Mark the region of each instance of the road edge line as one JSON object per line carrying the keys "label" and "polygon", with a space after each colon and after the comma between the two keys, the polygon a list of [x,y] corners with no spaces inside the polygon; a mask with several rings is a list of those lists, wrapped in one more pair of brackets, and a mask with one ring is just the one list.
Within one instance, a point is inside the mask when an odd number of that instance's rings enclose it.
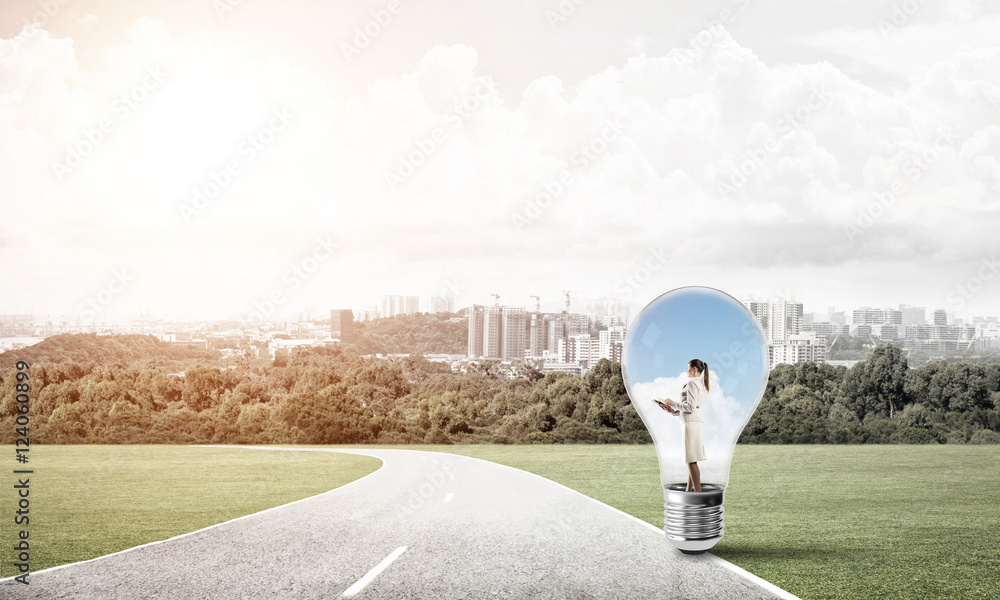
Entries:
{"label": "road edge line", "polygon": [[[754,574],[747,571],[736,565],[709,552],[704,553],[710,562],[714,562],[785,600],[801,600],[801,598]],[[537,474],[514,467],[475,457],[461,455],[448,452],[437,452],[443,454],[480,461],[521,472],[539,478],[568,490],[613,511],[617,512],[647,527],[658,534],[663,535],[663,530],[641,519],[562,484]],[[416,451],[420,452],[435,452],[437,451]]]}
{"label": "road edge line", "polygon": [[[81,561],[59,565],[36,571],[30,571],[31,576],[100,560],[146,547],[168,542],[254,516],[326,495],[337,491],[361,481],[377,473],[385,466],[385,462],[382,458],[369,454],[355,453],[378,459],[382,463],[380,467],[371,473],[340,486],[318,494],[231,519],[226,521],[207,526],[203,528],[161,540],[157,540],[104,555]],[[228,448],[280,450],[303,450],[324,451],[324,449],[314,448],[277,448],[258,446],[219,445],[206,445],[200,444],[187,447]],[[1,583],[15,578],[16,576],[0,578]]]}

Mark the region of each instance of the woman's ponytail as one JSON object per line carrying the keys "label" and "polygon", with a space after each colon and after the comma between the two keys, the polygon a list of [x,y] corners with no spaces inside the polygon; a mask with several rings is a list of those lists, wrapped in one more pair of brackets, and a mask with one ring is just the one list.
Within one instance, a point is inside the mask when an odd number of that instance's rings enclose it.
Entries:
{"label": "woman's ponytail", "polygon": [[689,363],[689,367],[693,367],[697,370],[703,374],[703,380],[706,392],[709,391],[709,380],[708,365],[704,362],[699,359],[692,359]]}

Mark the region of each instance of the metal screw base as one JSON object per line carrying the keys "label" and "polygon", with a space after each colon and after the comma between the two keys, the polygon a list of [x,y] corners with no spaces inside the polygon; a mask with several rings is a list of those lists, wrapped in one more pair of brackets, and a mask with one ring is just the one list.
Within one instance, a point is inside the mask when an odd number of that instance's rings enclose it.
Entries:
{"label": "metal screw base", "polygon": [[664,531],[667,539],[684,554],[700,554],[705,552],[716,544],[723,536],[723,516],[724,486],[712,484],[702,484],[702,492],[685,492],[686,483],[664,485]]}

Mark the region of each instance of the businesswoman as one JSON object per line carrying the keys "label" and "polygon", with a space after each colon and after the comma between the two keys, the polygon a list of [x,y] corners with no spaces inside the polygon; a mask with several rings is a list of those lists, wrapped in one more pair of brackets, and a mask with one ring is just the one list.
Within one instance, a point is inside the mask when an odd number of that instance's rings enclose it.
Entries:
{"label": "businesswoman", "polygon": [[707,364],[696,358],[689,362],[687,372],[689,379],[682,389],[680,401],[668,398],[660,406],[672,415],[681,417],[685,452],[685,461],[688,466],[688,479],[686,491],[702,491],[701,487],[700,470],[696,462],[706,460],[704,446],[703,423],[698,410],[709,391],[709,375]]}

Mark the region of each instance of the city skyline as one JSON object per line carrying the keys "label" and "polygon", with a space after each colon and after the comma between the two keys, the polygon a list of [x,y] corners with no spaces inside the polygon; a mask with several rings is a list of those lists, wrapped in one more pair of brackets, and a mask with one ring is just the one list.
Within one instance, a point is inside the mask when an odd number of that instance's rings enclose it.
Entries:
{"label": "city skyline", "polygon": [[[491,294],[467,294],[480,300],[461,305],[455,301],[455,296],[433,296],[378,294],[379,300],[352,307],[356,321],[362,313],[375,313],[374,318],[383,318],[397,314],[448,312],[457,312],[468,309],[475,305],[486,306],[511,306],[525,309],[530,314],[538,304],[541,313],[560,313],[565,309],[565,294],[558,294],[558,299],[547,301],[535,300],[536,295],[526,296],[532,300],[521,303],[502,301],[505,296],[500,295],[492,301],[487,301]],[[887,310],[905,312],[905,309],[923,309],[926,318],[921,322],[932,322],[935,311],[944,310],[950,323],[957,318],[969,323],[973,317],[1000,317],[1000,306],[994,311],[953,311],[944,307],[897,302],[881,305],[869,302],[842,306],[820,301],[815,306],[803,302],[794,295],[767,296],[730,290],[720,290],[737,298],[748,299],[765,303],[782,301],[803,306],[801,317],[805,315],[828,315],[830,310],[849,315],[848,321],[854,323],[853,316],[856,311],[877,312]],[[329,308],[317,308],[325,305],[318,299],[314,299],[301,309],[282,318],[270,319],[259,319],[260,311],[252,311],[244,315],[216,318],[205,315],[175,316],[163,315],[137,310],[134,314],[108,319],[106,322],[123,322],[146,319],[173,321],[239,321],[262,322],[303,321],[323,320]],[[631,319],[645,306],[611,297],[573,296],[571,313],[588,315],[587,305],[599,305],[616,304],[628,306]],[[31,315],[37,318],[66,317],[69,322],[105,322],[100,319],[71,319],[72,315],[52,315],[31,310],[0,311],[0,318]],[[411,308],[418,300],[420,309],[410,310],[401,309],[387,315],[383,313],[385,298],[411,298]],[[454,310],[434,310],[434,302],[448,301]],[[346,306],[347,302],[336,302],[340,306]],[[292,313],[290,309],[282,312]]]}

